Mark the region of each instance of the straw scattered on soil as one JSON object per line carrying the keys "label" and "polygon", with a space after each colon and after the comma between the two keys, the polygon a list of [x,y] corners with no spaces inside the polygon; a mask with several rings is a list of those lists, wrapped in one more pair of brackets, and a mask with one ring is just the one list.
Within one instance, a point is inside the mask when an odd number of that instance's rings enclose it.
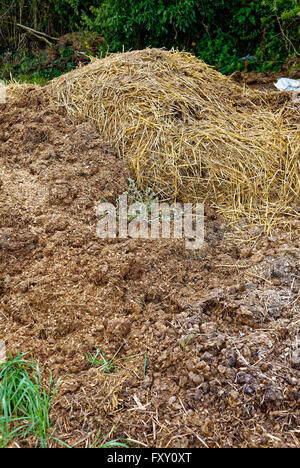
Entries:
{"label": "straw scattered on soil", "polygon": [[70,113],[96,122],[102,135],[111,141],[129,164],[141,188],[150,187],[164,199],[193,202],[207,202],[218,209],[235,224],[237,218],[244,217],[268,230],[279,223],[286,224],[299,216],[300,172],[300,115],[299,106],[290,103],[288,93],[265,93],[241,87],[189,54],[172,50],[147,49],[120,54],[114,54],[79,68],[54,80],[47,88],[53,99],[65,107]]}

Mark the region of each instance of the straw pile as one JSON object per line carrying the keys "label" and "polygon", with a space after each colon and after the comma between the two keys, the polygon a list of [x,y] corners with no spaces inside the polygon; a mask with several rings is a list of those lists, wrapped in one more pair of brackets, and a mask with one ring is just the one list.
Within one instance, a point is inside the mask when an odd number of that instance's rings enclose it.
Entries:
{"label": "straw pile", "polygon": [[[300,126],[289,121],[285,114],[287,106],[284,102],[279,111],[274,109],[282,95],[264,93],[242,88],[190,54],[171,50],[147,49],[120,54],[114,54],[99,60],[93,59],[91,63],[54,80],[47,88],[56,102],[66,107],[69,112],[97,122],[101,134],[115,144],[121,156],[127,158],[139,186],[144,189],[150,186],[162,199],[189,202],[205,202],[209,203],[234,220],[244,216],[268,229],[278,221],[287,222],[287,215],[299,217],[298,206],[300,187]],[[292,112],[299,113],[299,108]]]}

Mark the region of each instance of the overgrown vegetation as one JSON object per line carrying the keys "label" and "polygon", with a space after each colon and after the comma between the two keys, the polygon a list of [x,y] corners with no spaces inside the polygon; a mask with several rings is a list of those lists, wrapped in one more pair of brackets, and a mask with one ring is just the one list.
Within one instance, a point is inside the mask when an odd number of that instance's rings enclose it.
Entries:
{"label": "overgrown vegetation", "polygon": [[[293,55],[299,55],[300,17],[299,0],[144,0],[125,2],[121,0],[52,0],[45,2],[38,0],[3,0],[0,7],[0,73],[2,78],[20,77],[22,81],[43,82],[75,67],[81,59],[86,60],[85,54],[102,55],[106,53],[152,46],[169,48],[173,46],[193,52],[206,62],[217,67],[223,73],[231,73],[236,70],[277,70]],[[57,38],[68,33],[85,30],[79,49],[72,44],[66,46],[58,44]],[[89,44],[96,39],[97,43],[91,50]],[[34,29],[29,31],[23,27]]]}
{"label": "overgrown vegetation", "polygon": [[[91,6],[89,12],[83,12],[81,22],[83,26],[99,32],[106,38],[107,46],[112,52],[132,48],[143,48],[149,45],[169,48],[174,46],[191,50],[207,63],[217,66],[222,73],[229,73],[241,68],[268,69],[279,68],[289,55],[295,51],[299,38],[299,7],[296,1],[279,0],[251,1],[224,0],[212,1],[185,0],[179,1],[167,0],[146,0],[130,2],[119,0],[105,0],[97,7]],[[77,0],[65,0],[74,6]]]}

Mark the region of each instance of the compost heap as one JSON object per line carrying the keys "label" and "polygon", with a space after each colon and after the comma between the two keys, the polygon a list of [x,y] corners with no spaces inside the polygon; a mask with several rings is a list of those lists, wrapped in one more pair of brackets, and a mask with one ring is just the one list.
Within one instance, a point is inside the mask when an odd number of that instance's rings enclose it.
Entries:
{"label": "compost heap", "polygon": [[[97,446],[115,439],[135,439],[137,443],[125,442],[132,446],[183,448],[200,447],[299,447],[300,358],[299,353],[300,294],[300,222],[297,211],[296,185],[286,176],[286,190],[293,187],[289,200],[278,199],[278,207],[290,210],[289,232],[275,226],[270,237],[265,231],[265,224],[247,228],[247,238],[237,234],[213,208],[205,206],[205,244],[200,251],[186,251],[184,239],[98,239],[96,208],[102,199],[116,205],[119,195],[125,192],[132,198],[142,195],[128,185],[128,157],[138,153],[129,152],[129,135],[146,146],[148,136],[157,136],[157,148],[163,145],[169,128],[202,132],[202,146],[196,141],[208,175],[217,190],[209,195],[216,201],[225,193],[230,199],[229,178],[217,181],[226,167],[214,168],[201,150],[206,145],[213,157],[223,140],[223,159],[229,164],[227,125],[232,131],[232,152],[237,141],[238,155],[250,163],[243,151],[250,129],[255,137],[248,148],[256,171],[259,159],[251,144],[262,152],[263,133],[271,131],[270,119],[279,125],[273,128],[274,143],[282,130],[282,143],[292,152],[296,150],[297,113],[286,94],[259,94],[237,86],[187,55],[157,51],[145,51],[109,57],[64,77],[46,87],[10,85],[7,90],[8,100],[0,108],[0,359],[4,359],[2,341],[10,354],[25,353],[40,364],[44,386],[48,387],[50,370],[55,382],[61,378],[50,412],[51,431],[48,446],[61,446],[58,439],[74,447]],[[262,190],[260,201],[254,191],[252,209],[245,196],[246,179],[239,192],[237,182],[232,182],[237,201],[245,198],[245,205],[235,205],[236,211],[251,215],[261,223],[266,190],[281,184],[284,165],[283,161],[277,176]],[[169,96],[176,94],[177,79],[183,90],[176,96],[181,106],[188,92],[190,105],[171,122]],[[81,108],[92,91],[103,95],[100,101],[94,94],[93,104],[98,113],[84,123],[78,114],[89,117]],[[149,174],[142,151],[139,174],[163,178],[163,170],[170,170],[170,166],[160,169],[157,163]],[[41,444],[35,436],[11,440],[9,446],[35,447]],[[137,89],[143,89],[147,80],[162,83],[159,88],[153,84],[151,102]],[[153,71],[159,67],[175,81],[167,93],[162,77]],[[144,120],[145,134],[137,139],[137,130],[127,124]],[[191,102],[195,81],[191,75],[194,66],[198,66],[198,93]],[[251,125],[263,111],[267,118],[256,133]],[[90,73],[81,97],[71,91]],[[174,180],[163,179],[160,190],[173,192]],[[266,163],[256,176],[262,184],[270,169]],[[232,118],[238,115],[244,118],[244,137],[236,131],[242,127]],[[197,104],[203,110],[201,120],[191,118]],[[279,157],[276,149],[265,155],[276,166],[274,156]],[[149,124],[156,114],[163,117],[159,125]],[[174,167],[186,175],[187,170],[174,159]],[[215,123],[215,135],[208,131],[208,120]],[[241,177],[243,166],[236,161],[236,173]],[[102,136],[115,135],[115,146]],[[200,93],[209,81],[210,92]],[[137,110],[129,108],[135,96]],[[190,179],[191,183],[196,166],[191,166]],[[231,121],[225,108],[232,108]],[[153,149],[148,155],[161,157]],[[230,205],[224,197],[220,206]],[[100,81],[93,89],[93,79]],[[68,115],[67,108],[77,115]],[[98,123],[103,118],[103,130]]]}

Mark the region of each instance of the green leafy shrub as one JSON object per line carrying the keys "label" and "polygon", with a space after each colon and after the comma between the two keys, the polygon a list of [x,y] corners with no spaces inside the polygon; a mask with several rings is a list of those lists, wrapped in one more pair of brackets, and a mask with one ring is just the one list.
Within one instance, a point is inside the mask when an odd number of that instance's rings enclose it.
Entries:
{"label": "green leafy shrub", "polygon": [[47,49],[38,52],[24,51],[20,51],[15,54],[6,55],[2,59],[0,55],[0,74],[2,79],[9,80],[11,76],[18,77],[19,82],[34,82],[41,85],[46,84],[49,80],[59,76],[64,73],[76,68],[77,64],[76,59],[75,61],[72,47],[58,47],[54,56],[52,49]]}
{"label": "green leafy shrub", "polygon": [[[215,66],[223,73],[230,73],[237,69],[254,70],[277,70],[292,54],[299,55],[300,19],[300,0],[131,0],[126,2],[122,0],[50,0],[46,2],[39,0],[2,0],[0,7],[0,53],[9,50],[29,49],[33,51],[32,37],[36,43],[36,39],[15,24],[19,23],[57,37],[72,31],[87,30],[98,34],[105,38],[105,43],[99,41],[99,55],[111,52],[148,47],[146,46],[172,48],[172,46],[191,51],[208,63]],[[57,67],[58,74],[61,67]]]}
{"label": "green leafy shrub", "polygon": [[[223,0],[214,1],[180,0],[145,0],[125,2],[121,0],[104,0],[96,6],[91,5],[89,9],[82,12],[82,25],[103,35],[107,44],[100,46],[103,53],[106,46],[112,53],[124,49],[163,46],[168,48],[174,46],[192,51],[202,59],[215,66],[224,73],[230,73],[237,69],[258,70],[279,69],[288,56],[297,50],[299,43],[299,6],[297,0],[255,0],[251,1]],[[71,3],[77,0],[64,0]]]}

